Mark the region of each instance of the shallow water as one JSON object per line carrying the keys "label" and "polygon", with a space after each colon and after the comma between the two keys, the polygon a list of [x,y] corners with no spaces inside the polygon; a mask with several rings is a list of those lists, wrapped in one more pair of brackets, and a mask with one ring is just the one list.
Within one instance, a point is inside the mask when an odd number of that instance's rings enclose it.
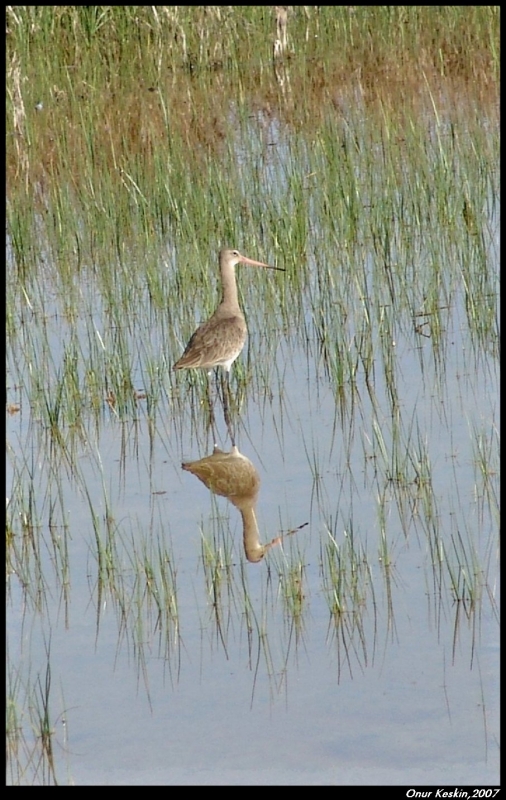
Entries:
{"label": "shallow water", "polygon": [[[97,597],[96,549],[87,500],[72,480],[63,480],[64,504],[70,526],[68,604],[51,578],[51,551],[42,555],[48,580],[44,615],[31,615],[11,574],[7,630],[10,661],[27,660],[44,674],[45,648],[49,641],[53,715],[64,714],[56,723],[56,759],[76,784],[177,783],[492,784],[498,781],[498,628],[486,589],[477,612],[467,619],[461,604],[453,602],[446,582],[437,593],[429,543],[415,512],[403,530],[393,496],[386,503],[385,531],[392,567],[385,571],[379,552],[378,487],[373,468],[363,471],[372,414],[366,390],[359,386],[360,418],[340,424],[333,391],[303,352],[283,346],[276,353],[283,386],[273,385],[272,405],[259,403],[253,391],[241,415],[237,438],[239,449],[253,461],[262,479],[257,514],[263,540],[308,521],[308,525],[269,553],[262,564],[249,564],[244,557],[239,513],[223,498],[214,498],[200,482],[180,468],[181,461],[211,453],[212,437],[191,431],[188,419],[179,442],[168,414],[159,413],[156,433],[151,439],[141,410],[137,424],[123,425],[111,415],[78,454],[79,470],[97,509],[104,514],[104,487],[115,518],[119,562],[124,565],[126,586],[134,586],[128,557],[142,541],[166,545],[177,574],[178,635],[157,630],[156,608],[140,601],[142,625],[136,638],[133,616],[124,625],[112,596]],[[493,522],[485,510],[478,519],[472,454],[469,450],[469,424],[478,420],[497,423],[498,403],[496,376],[476,364],[463,379],[456,374],[460,350],[456,328],[454,348],[448,348],[444,397],[420,373],[418,355],[403,341],[396,342],[400,401],[405,419],[413,419],[426,438],[442,537],[458,529],[466,540],[468,533],[488,570],[486,582],[494,592],[497,578]],[[337,631],[333,628],[322,582],[321,549],[329,540],[329,522],[340,547],[349,535],[369,566],[362,604]],[[232,566],[222,588],[220,635],[207,589],[201,554],[201,532],[216,531],[232,548]],[[302,615],[298,625],[282,603],[282,562],[302,561]],[[25,414],[7,419],[7,439],[13,450],[30,435]],[[248,632],[244,614],[242,571],[258,628]],[[36,465],[38,492],[50,491],[43,459]],[[226,430],[217,407],[217,421],[227,450]],[[382,433],[390,449],[388,418]],[[13,480],[8,460],[7,485]],[[313,481],[314,464],[320,477]]]}
{"label": "shallow water", "polygon": [[[152,305],[146,265],[122,262],[113,284],[125,295],[116,308],[100,283],[100,270],[85,264],[70,282],[75,298],[60,297],[48,254],[28,303],[16,296],[19,340],[7,350],[8,401],[19,404],[20,412],[7,415],[6,512],[25,557],[7,575],[8,692],[15,684],[30,748],[29,710],[38,707],[47,690],[57,780],[78,784],[347,784],[490,785],[499,783],[499,368],[495,344],[472,332],[462,274],[437,259],[453,252],[444,228],[414,244],[406,220],[391,220],[392,246],[385,284],[377,285],[380,259],[368,241],[339,250],[335,225],[326,242],[327,220],[312,218],[305,263],[298,263],[295,248],[285,255],[300,273],[284,277],[238,272],[250,340],[233,370],[252,373],[236,418],[238,448],[255,466],[262,481],[256,511],[263,543],[300,526],[258,564],[247,562],[239,512],[223,497],[216,497],[180,465],[231,446],[218,400],[216,435],[205,425],[204,391],[192,375],[171,373],[187,312],[196,323],[212,301],[197,282],[194,295],[182,298],[169,291],[183,257],[169,239],[147,262],[167,290],[167,310]],[[120,345],[131,368],[139,398],[126,412],[104,398],[99,411],[84,412],[85,428],[58,419],[63,442],[48,429],[43,400],[58,401],[52,391],[74,353],[81,382],[105,350],[113,358]],[[246,191],[257,183],[289,221],[293,209],[281,208],[294,174],[275,114],[263,123],[265,139],[238,140],[235,153]],[[429,314],[416,334],[412,312],[426,301],[414,278],[434,262],[447,295],[435,278],[432,287],[451,300],[441,308],[439,343]],[[488,277],[495,292],[499,273],[498,203],[491,202],[485,241]],[[375,121],[356,119],[350,128],[367,154]],[[341,384],[333,371],[341,356],[356,360],[353,378]],[[399,314],[388,301],[387,274],[405,291]],[[373,360],[367,378],[360,335],[369,331]],[[370,196],[359,199],[363,215],[374,199],[376,173],[371,175]],[[15,280],[14,260],[7,241],[7,278]],[[34,765],[17,782],[41,782]],[[348,281],[350,290],[332,295],[332,286]],[[307,178],[309,145],[299,171]],[[485,476],[476,451],[481,441]]]}

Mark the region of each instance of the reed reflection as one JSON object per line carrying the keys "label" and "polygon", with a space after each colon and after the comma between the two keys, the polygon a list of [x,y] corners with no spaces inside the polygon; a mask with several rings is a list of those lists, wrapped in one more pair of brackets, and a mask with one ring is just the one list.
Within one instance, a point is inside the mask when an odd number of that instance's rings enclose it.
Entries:
{"label": "reed reflection", "polygon": [[261,544],[256,514],[256,507],[260,485],[260,477],[255,467],[249,459],[240,453],[237,447],[233,446],[230,452],[224,452],[215,446],[213,453],[199,460],[183,463],[182,468],[198,477],[213,493],[225,497],[240,511],[243,523],[243,541],[246,558],[251,562],[256,563],[262,560],[269,549],[274,546],[281,543],[284,537],[293,534],[298,528],[290,531],[273,539],[270,543]]}

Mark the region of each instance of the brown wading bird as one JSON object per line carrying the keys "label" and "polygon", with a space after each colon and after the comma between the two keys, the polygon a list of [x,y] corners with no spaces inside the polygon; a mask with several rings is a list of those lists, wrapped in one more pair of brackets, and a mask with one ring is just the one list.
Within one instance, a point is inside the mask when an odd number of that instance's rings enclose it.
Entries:
{"label": "brown wading bird", "polygon": [[277,537],[267,544],[261,544],[256,515],[256,505],[258,497],[260,484],[260,477],[252,462],[238,451],[237,447],[233,446],[231,451],[227,453],[215,447],[212,455],[203,458],[197,461],[183,463],[181,468],[190,472],[200,479],[212,493],[226,497],[241,513],[243,524],[243,540],[246,557],[250,562],[256,563],[262,560],[269,549],[274,546],[281,543],[284,537],[293,534],[298,528]]}
{"label": "brown wading bird", "polygon": [[221,366],[226,374],[226,392],[222,381],[224,413],[233,446],[235,442],[231,429],[228,413],[229,375],[231,366],[243,349],[247,335],[247,329],[245,319],[239,304],[235,273],[235,267],[238,263],[282,271],[282,268],[274,267],[246,257],[234,249],[221,249],[219,256],[222,289],[222,300],[213,315],[205,322],[198,327],[190,339],[182,356],[173,366],[173,370],[199,368],[210,369]]}

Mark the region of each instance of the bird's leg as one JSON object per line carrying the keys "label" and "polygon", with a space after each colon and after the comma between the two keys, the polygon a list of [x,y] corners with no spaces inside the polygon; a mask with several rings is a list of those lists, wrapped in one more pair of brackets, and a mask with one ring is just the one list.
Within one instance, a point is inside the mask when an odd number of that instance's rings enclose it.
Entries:
{"label": "bird's leg", "polygon": [[211,373],[209,371],[207,378],[207,394],[209,413],[209,424],[212,430],[214,442],[218,441],[217,440],[217,429],[215,417],[214,408],[215,400],[213,400],[211,389],[211,382],[210,377]]}
{"label": "bird's leg", "polygon": [[225,420],[231,441],[232,447],[235,447],[235,436],[231,424],[229,409],[230,390],[229,377],[229,371],[226,372],[226,380],[222,372],[221,381],[222,385],[223,407]]}

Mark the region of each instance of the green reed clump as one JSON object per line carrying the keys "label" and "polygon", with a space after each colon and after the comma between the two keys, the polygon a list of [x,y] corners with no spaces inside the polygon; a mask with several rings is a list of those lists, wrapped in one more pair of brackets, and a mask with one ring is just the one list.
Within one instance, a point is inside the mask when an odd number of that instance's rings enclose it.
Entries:
{"label": "green reed clump", "polygon": [[[243,559],[241,563],[242,601],[243,624],[246,628],[249,668],[253,674],[253,681],[251,693],[251,706],[259,689],[258,685],[261,675],[262,664],[265,671],[263,677],[267,678],[270,698],[273,702],[285,686],[290,653],[294,640],[296,645],[295,654],[303,632],[302,618],[297,616],[297,611],[288,599],[291,612],[283,599],[283,605],[287,634],[278,639],[277,634],[275,611],[278,606],[279,592],[284,592],[283,583],[287,575],[279,569],[279,581],[277,588],[271,564],[276,563],[273,559],[266,563],[266,569],[256,573],[260,581],[258,588],[259,597],[250,589],[248,577],[251,573]],[[295,579],[296,567],[290,577]],[[292,587],[288,590],[290,594],[295,585],[292,581]],[[295,610],[295,614],[290,613]]]}
{"label": "green reed clump", "polygon": [[233,564],[233,544],[228,527],[223,524],[224,521],[219,515],[211,519],[211,530],[208,534],[201,525],[201,562],[203,567],[208,605],[215,625],[217,639],[221,641],[225,653],[227,653],[227,641],[232,618],[232,610],[235,604],[235,590]]}
{"label": "green reed clump", "polygon": [[500,513],[499,490],[500,470],[499,459],[499,431],[494,423],[489,430],[473,426],[472,435],[472,444],[474,456],[475,482],[475,492],[479,510],[479,518],[481,519],[486,509],[498,523]]}
{"label": "green reed clump", "polygon": [[470,541],[471,548],[464,542],[461,531],[457,530],[450,538],[448,545],[445,549],[445,560],[448,572],[449,585],[453,598],[457,603],[461,603],[468,619],[476,609],[482,590],[482,579],[480,567],[480,559]]}
{"label": "green reed clump", "polygon": [[158,655],[164,659],[172,676],[177,680],[180,671],[181,641],[178,604],[177,573],[172,554],[164,543],[163,527],[157,537],[152,530],[147,540],[144,534],[132,536],[132,541],[124,544],[124,560],[129,561],[129,567],[125,566],[125,582],[129,599],[127,620],[120,619],[120,634],[124,625],[145,674],[145,659],[143,654],[147,643],[156,638],[158,642]]}
{"label": "green reed clump", "polygon": [[15,580],[22,587],[25,599],[29,599],[34,609],[41,610],[45,607],[48,579],[44,555],[46,544],[45,537],[42,533],[45,529],[42,522],[38,492],[36,490],[37,480],[35,464],[13,462],[13,485],[6,487],[9,494],[6,505],[6,560],[7,592],[10,593],[11,582]]}
{"label": "green reed clump", "polygon": [[329,626],[335,639],[339,655],[339,675],[341,670],[341,647],[344,652],[344,659],[352,675],[352,658],[362,667],[368,666],[374,654],[374,646],[371,654],[368,649],[365,625],[365,619],[374,604],[374,595],[371,588],[372,580],[365,550],[355,546],[352,528],[345,532],[345,539],[342,547],[338,543],[336,537],[332,530],[333,525],[327,528],[328,540],[320,547],[321,571],[323,588],[330,614]]}
{"label": "green reed clump", "polygon": [[57,723],[65,724],[63,713],[55,717],[52,710],[54,706],[54,693],[52,685],[51,671],[50,644],[46,645],[46,670],[34,677],[30,674],[25,678],[13,667],[11,659],[7,657],[6,741],[6,778],[8,785],[58,785],[61,781],[59,760],[55,751],[55,745],[59,750],[63,747],[57,738]]}
{"label": "green reed clump", "polygon": [[295,631],[297,643],[304,630],[304,618],[307,607],[307,596],[308,586],[305,574],[305,567],[302,561],[298,560],[292,565],[287,567],[284,572],[279,574],[280,590],[282,595],[285,613],[285,621],[290,627],[293,625]]}
{"label": "green reed clump", "polygon": [[181,644],[178,599],[177,572],[172,554],[165,541],[164,524],[158,532],[154,524],[147,533],[134,527],[129,538],[125,537],[124,526],[114,520],[111,504],[104,487],[103,513],[95,506],[85,485],[84,492],[88,500],[96,546],[94,557],[96,561],[96,571],[94,599],[97,611],[97,637],[106,598],[110,598],[118,619],[118,648],[123,643],[132,648],[139,672],[143,675],[148,700],[150,696],[147,672],[147,645],[156,639],[158,645],[158,655],[164,659],[172,676],[178,678],[180,667],[180,648]]}

